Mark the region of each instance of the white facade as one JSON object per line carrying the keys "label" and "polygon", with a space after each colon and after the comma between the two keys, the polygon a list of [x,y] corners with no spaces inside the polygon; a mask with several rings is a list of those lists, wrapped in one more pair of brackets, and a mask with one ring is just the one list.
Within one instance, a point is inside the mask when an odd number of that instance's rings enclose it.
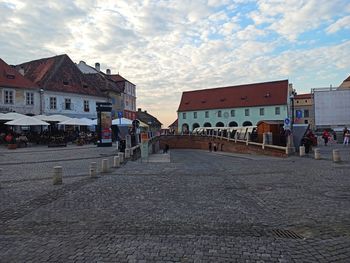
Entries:
{"label": "white facade", "polygon": [[96,106],[96,102],[108,102],[107,98],[88,95],[69,93],[58,92],[52,91],[45,91],[43,95],[43,107],[42,111],[44,115],[61,114],[70,117],[80,118],[84,117],[89,118],[97,118]]}
{"label": "white facade", "polygon": [[314,90],[315,123],[316,127],[329,127],[346,126],[350,126],[350,90],[338,90],[322,89]]}
{"label": "white facade", "polygon": [[38,90],[29,89],[4,87],[0,87],[0,112],[14,111],[22,114],[26,114],[35,115],[40,113],[40,95]]}

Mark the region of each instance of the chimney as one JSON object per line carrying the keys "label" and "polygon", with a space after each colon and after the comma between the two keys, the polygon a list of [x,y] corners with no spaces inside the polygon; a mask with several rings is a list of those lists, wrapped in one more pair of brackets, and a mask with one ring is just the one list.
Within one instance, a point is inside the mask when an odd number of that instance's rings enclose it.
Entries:
{"label": "chimney", "polygon": [[111,70],[110,69],[106,69],[106,73],[107,75],[111,75]]}
{"label": "chimney", "polygon": [[100,71],[100,63],[96,62],[98,63],[95,63],[95,69],[98,71]]}
{"label": "chimney", "polygon": [[80,61],[79,64],[84,64],[85,65],[86,64],[85,61]]}
{"label": "chimney", "polygon": [[141,112],[141,108],[138,108],[138,112]]}

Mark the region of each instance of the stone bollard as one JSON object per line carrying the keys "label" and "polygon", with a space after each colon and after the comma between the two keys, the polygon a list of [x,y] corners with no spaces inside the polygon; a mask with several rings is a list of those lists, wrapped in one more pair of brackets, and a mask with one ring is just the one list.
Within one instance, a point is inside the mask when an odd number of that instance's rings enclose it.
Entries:
{"label": "stone bollard", "polygon": [[125,153],[121,152],[119,153],[118,154],[119,158],[120,156],[120,163],[123,163],[124,161],[124,154]]}
{"label": "stone bollard", "polygon": [[125,159],[129,159],[130,157],[130,149],[128,148],[126,149],[125,150]]}
{"label": "stone bollard", "polygon": [[113,161],[113,167],[116,168],[120,167],[120,157],[118,156],[114,156]]}
{"label": "stone bollard", "polygon": [[340,153],[338,149],[334,149],[333,152],[333,161],[336,162],[341,162],[341,158]]}
{"label": "stone bollard", "polygon": [[300,157],[306,156],[305,155],[305,146],[300,146],[299,149],[299,153]]}
{"label": "stone bollard", "polygon": [[102,165],[101,172],[103,173],[107,173],[108,171],[108,159],[102,159]]}
{"label": "stone bollard", "polygon": [[96,178],[97,176],[97,162],[91,162],[90,167],[90,171],[89,169],[90,173],[90,177],[92,178]]}
{"label": "stone bollard", "polygon": [[317,149],[314,149],[315,158],[316,160],[320,160],[321,158],[320,149],[316,148]]}
{"label": "stone bollard", "polygon": [[62,184],[62,179],[63,171],[62,166],[55,166],[53,172],[53,185],[58,185]]}

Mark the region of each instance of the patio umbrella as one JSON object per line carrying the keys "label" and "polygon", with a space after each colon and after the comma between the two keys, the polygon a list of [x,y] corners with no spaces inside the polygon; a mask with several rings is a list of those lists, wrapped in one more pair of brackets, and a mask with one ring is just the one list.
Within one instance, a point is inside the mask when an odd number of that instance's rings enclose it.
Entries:
{"label": "patio umbrella", "polygon": [[80,119],[76,118],[70,118],[69,120],[63,121],[57,124],[62,125],[68,125],[83,126],[89,126],[89,124],[88,124],[84,121]]}
{"label": "patio umbrella", "polygon": [[132,124],[132,120],[126,118],[122,118],[120,119],[116,119],[112,120],[112,125],[127,126],[133,125]]}
{"label": "patio umbrella", "polygon": [[34,117],[43,121],[56,122],[61,122],[66,121],[72,118],[62,115],[56,114],[54,115],[40,115],[34,116]]}
{"label": "patio umbrella", "polygon": [[14,112],[8,112],[10,113],[1,114],[0,116],[0,120],[13,120],[25,117],[27,116],[25,115]]}
{"label": "patio umbrella", "polygon": [[87,118],[81,118],[79,119],[85,122],[87,122],[85,123],[89,126],[95,125],[95,121]]}
{"label": "patio umbrella", "polygon": [[45,122],[33,117],[27,116],[20,118],[10,121],[9,121],[5,123],[6,125],[17,126],[46,126],[50,125],[49,123]]}

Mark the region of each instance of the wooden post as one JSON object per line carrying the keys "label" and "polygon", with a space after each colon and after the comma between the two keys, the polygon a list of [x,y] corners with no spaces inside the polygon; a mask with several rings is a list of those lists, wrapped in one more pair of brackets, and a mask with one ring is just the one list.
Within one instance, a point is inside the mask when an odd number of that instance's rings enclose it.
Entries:
{"label": "wooden post", "polygon": [[320,149],[316,148],[317,149],[314,149],[315,158],[316,160],[320,160],[321,158]]}
{"label": "wooden post", "polygon": [[334,149],[333,152],[333,161],[336,162],[341,162],[341,158],[340,153],[338,149]]}

